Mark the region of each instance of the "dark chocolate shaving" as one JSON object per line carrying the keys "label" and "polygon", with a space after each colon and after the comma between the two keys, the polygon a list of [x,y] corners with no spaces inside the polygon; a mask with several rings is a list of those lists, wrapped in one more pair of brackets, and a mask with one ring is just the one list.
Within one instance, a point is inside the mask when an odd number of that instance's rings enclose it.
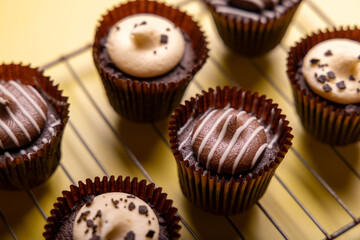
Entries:
{"label": "dark chocolate shaving", "polygon": [[350,75],[349,78],[350,79],[348,80],[355,81],[355,79],[353,75]]}
{"label": "dark chocolate shaving", "polygon": [[139,24],[141,25],[146,25],[147,23],[148,22],[144,21]]}
{"label": "dark chocolate shaving", "polygon": [[93,219],[94,221],[97,217],[101,218],[102,216],[101,210],[98,210],[94,218]]}
{"label": "dark chocolate shaving", "polygon": [[111,200],[115,208],[118,208],[118,206],[117,206],[119,202],[118,200],[114,200],[113,197]]}
{"label": "dark chocolate shaving", "polygon": [[79,223],[84,219],[86,219],[86,216],[89,215],[90,211],[86,211],[82,213],[81,214],[78,220],[77,219],[77,223]]}
{"label": "dark chocolate shaving", "polygon": [[321,83],[326,83],[324,82],[328,81],[326,76],[324,75],[320,75],[317,79],[317,81]]}
{"label": "dark chocolate shaving", "polygon": [[160,39],[160,43],[165,44],[169,43],[168,42],[168,36],[163,34],[161,34]]}
{"label": "dark chocolate shaving", "polygon": [[129,231],[125,237],[125,240],[134,240],[135,238],[135,233],[133,231]]}
{"label": "dark chocolate shaving", "polygon": [[118,30],[119,32],[120,28],[119,26],[118,26],[116,26],[116,30]]}
{"label": "dark chocolate shaving", "polygon": [[151,220],[148,220],[148,224],[151,225]]}
{"label": "dark chocolate shaving", "polygon": [[133,28],[135,28],[139,25],[136,24],[135,23]]}
{"label": "dark chocolate shaving", "polygon": [[154,238],[153,237],[155,233],[155,231],[151,230],[150,229],[146,235],[146,237],[150,238]]}
{"label": "dark chocolate shaving", "polygon": [[316,64],[320,62],[320,60],[318,59],[311,59],[310,62],[312,64]]}
{"label": "dark chocolate shaving", "polygon": [[153,52],[153,53],[155,56],[157,52],[156,51],[155,49]]}
{"label": "dark chocolate shaving", "polygon": [[330,49],[327,51],[326,51],[324,55],[327,56],[332,56],[332,53]]}
{"label": "dark chocolate shaving", "polygon": [[86,220],[87,227],[94,227],[95,225],[93,221],[91,220]]}
{"label": "dark chocolate shaving", "polygon": [[360,91],[360,89],[358,88],[356,90],[358,94]]}
{"label": "dark chocolate shaving", "polygon": [[135,205],[132,201],[129,205],[128,209],[131,211],[135,208]]}
{"label": "dark chocolate shaving", "polygon": [[336,86],[340,89],[345,89],[346,87],[344,81],[342,81],[337,83],[336,82]]}
{"label": "dark chocolate shaving", "polygon": [[329,65],[327,64],[319,64],[318,67],[320,68],[327,67]]}
{"label": "dark chocolate shaving", "polygon": [[170,28],[166,28],[166,31],[169,32],[170,30]]}
{"label": "dark chocolate shaving", "polygon": [[326,73],[328,74],[327,75],[329,79],[335,79],[336,77],[334,73],[335,72],[330,71]]}
{"label": "dark chocolate shaving", "polygon": [[83,199],[85,202],[87,207],[89,207],[91,204],[94,198],[94,195],[89,195],[91,196],[84,196]]}
{"label": "dark chocolate shaving", "polygon": [[333,89],[327,84],[326,84],[322,87],[325,92],[329,92]]}
{"label": "dark chocolate shaving", "polygon": [[135,196],[131,195],[127,195],[127,198],[135,198]]}

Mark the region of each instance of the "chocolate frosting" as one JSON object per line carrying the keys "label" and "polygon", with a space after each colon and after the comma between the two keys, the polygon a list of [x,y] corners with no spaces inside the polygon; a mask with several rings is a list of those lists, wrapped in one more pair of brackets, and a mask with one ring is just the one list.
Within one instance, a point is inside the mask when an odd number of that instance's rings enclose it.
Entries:
{"label": "chocolate frosting", "polygon": [[273,9],[275,5],[276,5],[281,1],[279,0],[229,0],[229,4],[238,8],[239,8],[250,11],[256,12],[260,12],[264,10],[265,8],[268,9]]}
{"label": "chocolate frosting", "polygon": [[47,113],[47,104],[39,93],[31,86],[16,82],[17,81],[0,81],[0,149],[6,150],[23,146],[31,142],[39,136],[45,126]]}
{"label": "chocolate frosting", "polygon": [[193,129],[192,140],[192,144],[193,150],[199,161],[208,169],[225,174],[233,174],[249,170],[254,167],[267,146],[267,138],[263,126],[259,124],[256,117],[251,116],[244,111],[240,111],[232,108],[226,109],[217,109],[212,111],[199,121]]}

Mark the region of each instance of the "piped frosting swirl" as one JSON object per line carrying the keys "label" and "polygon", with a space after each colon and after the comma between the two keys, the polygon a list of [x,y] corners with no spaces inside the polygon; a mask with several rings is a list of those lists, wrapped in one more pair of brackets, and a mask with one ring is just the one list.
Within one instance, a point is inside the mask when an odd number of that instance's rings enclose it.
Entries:
{"label": "piped frosting swirl", "polygon": [[41,133],[45,125],[47,118],[47,104],[41,95],[32,86],[24,84],[12,80],[10,81],[0,81],[0,149],[6,150],[23,146],[35,140]]}
{"label": "piped frosting swirl", "polygon": [[185,41],[180,29],[173,23],[169,20],[163,17],[156,15],[143,13],[129,16],[117,22],[111,29],[108,35],[106,46],[109,56],[118,69],[132,76],[142,78],[147,78],[160,76],[168,72],[176,66],[180,61],[184,53],[185,45]]}
{"label": "piped frosting swirl", "polygon": [[133,239],[159,239],[159,233],[160,229],[158,220],[153,210],[146,202],[135,196],[127,193],[117,192],[112,192],[99,195],[95,197],[87,199],[87,202],[80,209],[76,216],[73,228],[73,239],[78,240],[89,239],[106,240],[110,239],[114,240]]}
{"label": "piped frosting swirl", "polygon": [[192,144],[193,150],[199,161],[207,168],[219,173],[230,174],[234,174],[249,170],[254,167],[267,146],[267,139],[264,127],[259,124],[256,117],[251,116],[244,111],[240,111],[232,108],[226,109],[215,109],[210,112],[197,123],[193,130],[192,139]]}

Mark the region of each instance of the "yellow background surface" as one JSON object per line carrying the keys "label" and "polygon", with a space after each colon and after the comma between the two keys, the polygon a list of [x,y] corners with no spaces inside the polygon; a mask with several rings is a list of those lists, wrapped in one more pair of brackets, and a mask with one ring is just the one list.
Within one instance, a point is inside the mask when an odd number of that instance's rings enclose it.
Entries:
{"label": "yellow background surface", "polygon": [[[333,147],[320,143],[305,133],[294,109],[292,92],[285,71],[287,52],[290,46],[310,32],[332,26],[348,25],[352,26],[360,23],[359,11],[360,0],[307,0],[302,3],[281,43],[272,51],[262,57],[250,59],[238,56],[227,49],[217,34],[214,23],[208,11],[200,1],[170,0],[166,2],[172,5],[179,5],[197,20],[209,39],[210,57],[186,90],[183,101],[205,89],[228,85],[238,86],[264,94],[278,103],[289,120],[294,134],[293,146],[278,169],[265,194],[258,204],[243,214],[227,217],[217,216],[203,212],[192,205],[182,195],[178,181],[176,165],[168,145],[167,120],[151,124],[135,124],[125,120],[116,114],[109,104],[92,60],[90,46],[98,20],[109,9],[119,1],[77,0],[31,0],[0,0],[0,62],[21,62],[34,66],[46,66],[45,73],[53,78],[70,98],[70,120],[63,137],[61,164],[47,183],[27,192],[0,191],[0,240],[13,239],[13,235],[20,239],[41,239],[45,224],[54,203],[63,190],[68,190],[72,180],[77,181],[107,174],[146,178],[130,158],[129,151],[138,160],[154,181],[174,202],[189,229],[183,225],[180,233],[183,239],[241,239],[280,239],[284,238],[276,226],[290,239],[322,239],[326,237],[303,210],[290,194],[293,194],[329,236],[354,221],[349,215],[304,164],[308,164],[344,203],[355,217],[360,218],[360,178],[359,143],[343,147]],[[360,239],[360,224],[342,235],[337,239]],[[60,57],[79,49],[83,50],[75,56]]]}

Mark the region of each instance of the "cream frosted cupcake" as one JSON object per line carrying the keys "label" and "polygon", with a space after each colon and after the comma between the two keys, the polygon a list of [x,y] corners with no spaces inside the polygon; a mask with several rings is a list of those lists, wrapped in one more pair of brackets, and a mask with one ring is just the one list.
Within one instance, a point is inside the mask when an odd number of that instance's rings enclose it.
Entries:
{"label": "cream frosted cupcake", "polygon": [[189,16],[175,8],[157,2],[138,0],[121,5],[108,12],[101,21],[96,33],[93,48],[93,55],[95,64],[103,82],[110,103],[120,115],[130,120],[140,122],[151,122],[166,118],[179,103],[188,83],[205,62],[208,55],[207,43],[203,34],[196,23]]}
{"label": "cream frosted cupcake", "polygon": [[360,46],[359,29],[355,27],[354,29],[349,29],[329,30],[310,35],[303,39],[290,50],[287,65],[288,69],[287,72],[293,88],[297,112],[306,131],[319,140],[329,144],[340,145],[348,144],[360,140],[360,127],[359,125],[360,117]]}
{"label": "cream frosted cupcake", "polygon": [[166,199],[166,194],[162,193],[160,188],[155,188],[153,184],[147,185],[145,180],[138,182],[137,177],[131,180],[127,176],[124,180],[121,176],[116,179],[112,176],[109,180],[105,177],[100,181],[99,177],[92,181],[88,178],[85,183],[79,181],[79,187],[71,186],[71,190],[63,192],[63,198],[58,198],[58,202],[54,204],[54,208],[51,212],[51,217],[48,218],[48,223],[45,227],[46,231],[44,234],[45,239],[96,239],[100,240],[113,239],[177,239],[181,236],[177,233],[181,227],[177,223],[181,220],[176,215],[177,209],[172,207],[172,201]]}
{"label": "cream frosted cupcake", "polygon": [[291,129],[280,109],[268,99],[255,93],[247,92],[241,89],[226,87],[222,89],[218,87],[216,91],[212,89],[199,95],[177,108],[171,118],[169,129],[170,144],[177,163],[181,188],[185,196],[192,202],[204,210],[223,215],[236,214],[245,211],[258,201],[264,193],[276,169],[283,159],[291,145],[292,136],[290,133]]}

